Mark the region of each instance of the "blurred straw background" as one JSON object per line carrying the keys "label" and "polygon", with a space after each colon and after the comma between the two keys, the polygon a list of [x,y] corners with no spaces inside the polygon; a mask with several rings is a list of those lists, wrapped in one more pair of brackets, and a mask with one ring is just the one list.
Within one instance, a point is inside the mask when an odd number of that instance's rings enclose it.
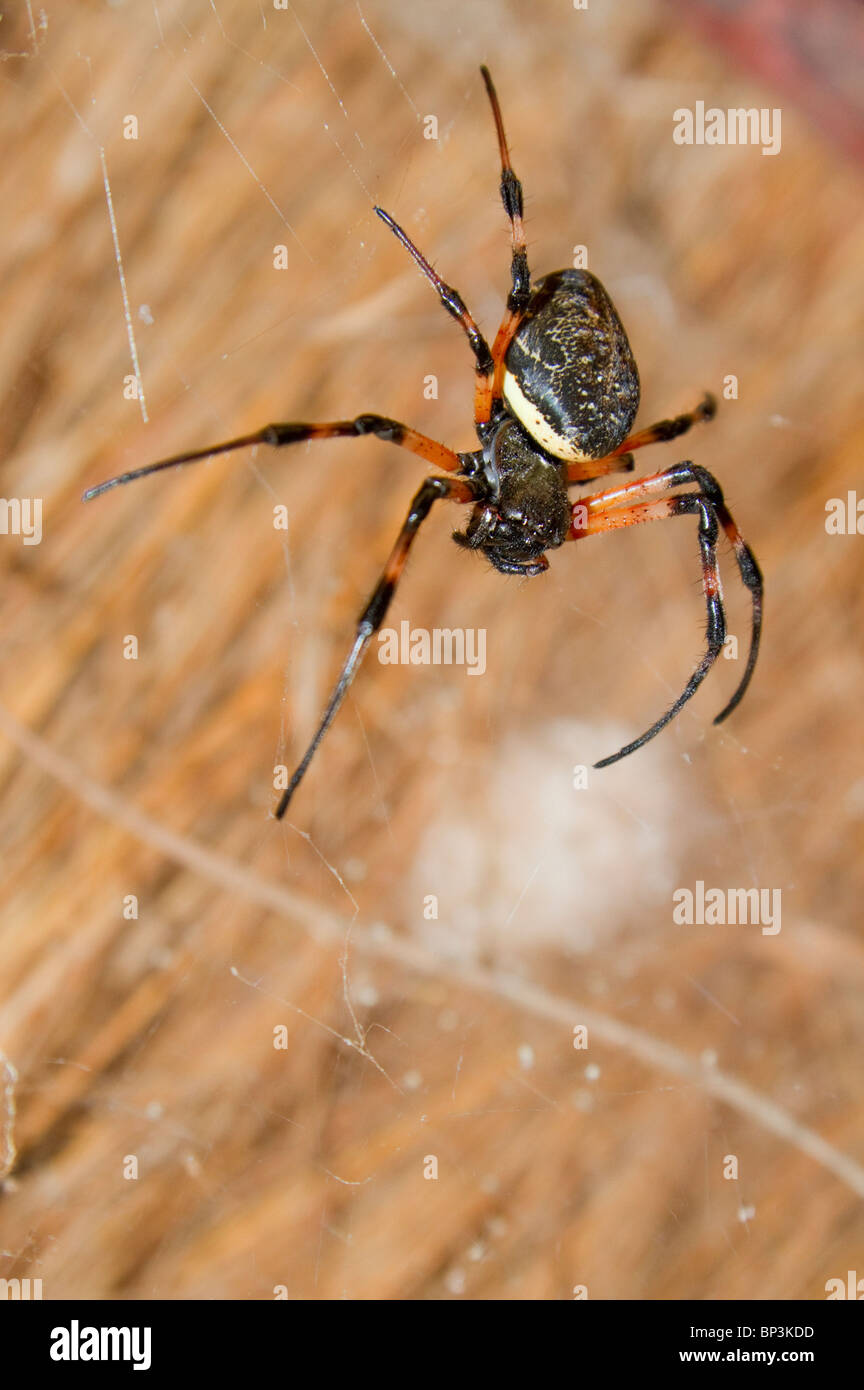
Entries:
{"label": "blurred straw background", "polygon": [[[235,0],[154,4],[6,5],[0,27],[2,496],[44,498],[42,544],[0,536],[0,743],[3,924],[0,936],[0,1171],[0,1276],[42,1278],[45,1297],[204,1298],[483,1298],[681,1298],[816,1299],[864,1258],[862,835],[862,537],[826,534],[825,504],[861,486],[862,115],[849,74],[861,36],[858,6],[666,5],[649,0],[576,9],[548,0],[245,4]],[[615,299],[640,364],[645,424],[739,382],[714,424],[638,457],[643,473],[692,457],[715,472],[767,575],[766,647],[750,695],[726,726],[709,723],[735,685],[736,663],[724,661],[683,717],[640,754],[574,788],[572,769],[611,752],[650,723],[679,690],[700,650],[703,615],[693,526],[647,527],[556,553],[544,578],[508,581],[448,542],[457,513],[433,515],[416,547],[392,621],[487,630],[487,674],[367,663],[283,827],[271,820],[273,766],[301,753],[419,477],[420,462],[372,440],[214,460],[80,505],[81,489],[124,469],[282,419],[331,419],[379,409],[461,448],[471,447],[471,359],[457,331],[370,207],[378,200],[400,220],[493,335],[507,286],[508,250],[489,112],[477,69],[493,68],[525,197],[534,273],[569,264],[579,244]],[[697,103],[782,108],[782,151],[674,145],[671,113]],[[782,928],[675,925],[671,894],[701,880],[709,886],[782,890]],[[746,642],[748,604],[725,555],[731,630]],[[146,399],[129,398],[132,335]]]}

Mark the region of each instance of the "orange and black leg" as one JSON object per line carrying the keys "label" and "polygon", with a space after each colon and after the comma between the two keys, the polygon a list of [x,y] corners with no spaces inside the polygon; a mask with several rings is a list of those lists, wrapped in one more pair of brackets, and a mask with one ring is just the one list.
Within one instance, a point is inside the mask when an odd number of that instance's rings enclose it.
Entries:
{"label": "orange and black leg", "polygon": [[310,440],[371,435],[404,448],[420,457],[433,466],[446,471],[457,471],[461,465],[459,456],[455,451],[395,420],[375,414],[365,414],[350,420],[321,423],[307,423],[295,422],[270,424],[255,432],[223,443],[176,455],[114,477],[85,491],[83,500],[88,501],[113,488],[154,473],[217,455],[257,445],[266,445],[277,448]]}
{"label": "orange and black leg", "polygon": [[512,169],[498,98],[488,68],[481,69],[495,120],[501,163],[500,190],[503,204],[511,225],[511,289],[508,295],[507,311],[497,333],[492,352],[458,291],[443,281],[398,223],[378,205],[374,211],[390,228],[435,289],[443,306],[462,327],[475,357],[477,378],[475,394],[475,424],[480,428],[491,420],[495,403],[501,400],[506,353],[521,321],[530,296],[530,276],[523,222],[523,187]]}
{"label": "orange and black leg", "polygon": [[523,191],[522,186],[512,167],[499,102],[489,70],[484,65],[481,70],[495,121],[501,164],[500,192],[505,211],[511,223],[511,290],[508,296],[507,309],[513,311],[524,310],[530,296],[530,276],[523,220]]}
{"label": "orange and black leg", "polygon": [[568,480],[572,483],[585,481],[618,471],[630,471],[634,465],[632,452],[657,442],[663,442],[676,438],[685,433],[695,424],[713,419],[716,414],[716,400],[710,393],[706,393],[699,405],[692,410],[672,418],[660,421],[626,438],[613,453],[599,460],[584,460],[568,465]]}
{"label": "orange and black leg", "polygon": [[[715,724],[725,719],[740,702],[750,682],[758,654],[762,624],[763,580],[755,557],[743,539],[723,499],[722,490],[708,471],[687,462],[639,481],[584,498],[573,507],[573,521],[568,539],[577,540],[604,532],[679,515],[698,516],[703,588],[708,616],[705,653],[682,694],[656,723],[635,741],[595,765],[604,768],[635,751],[661,731],[677,714],[698,688],[721,652],[725,636],[725,617],[716,551],[719,528],[723,529],[733,547],[742,580],[752,599],[752,625],[750,651],[742,679],[728,704],[714,720]],[[647,499],[692,482],[698,490],[654,501]]]}
{"label": "orange and black leg", "polygon": [[495,338],[492,350],[493,369],[486,379],[478,378],[475,400],[475,422],[479,427],[489,422],[502,395],[506,354],[522,320],[531,294],[530,274],[523,220],[523,188],[512,167],[498,98],[488,69],[484,65],[481,70],[495,121],[501,164],[500,194],[511,226],[511,287],[507,301],[507,310]]}
{"label": "orange and black leg", "polygon": [[373,635],[384,619],[404,568],[410,549],[422,523],[437,500],[448,500],[464,503],[475,501],[475,495],[469,483],[461,479],[430,477],[425,480],[416,494],[380,579],[359,617],[354,641],[316,732],[281,798],[275,813],[276,818],[282,818],[317,749],[334,718],[353,680]]}
{"label": "orange and black leg", "polygon": [[[271,424],[258,431],[227,442],[180,454],[112,478],[86,491],[83,500],[89,500],[112,488],[163,470],[184,465],[210,456],[260,444],[281,447],[309,440],[371,435],[404,448],[433,465],[452,474],[461,468],[461,459],[455,451],[399,422],[379,415],[365,414],[350,420],[316,424],[295,422]],[[315,736],[283,795],[276,812],[277,817],[282,817],[318,746],[336,714],[361,662],[371,638],[383,620],[404,567],[410,547],[420,526],[436,500],[445,499],[465,503],[476,501],[474,490],[468,481],[452,477],[428,477],[414,497],[410,510],[379,582],[359,618],[354,642]]]}

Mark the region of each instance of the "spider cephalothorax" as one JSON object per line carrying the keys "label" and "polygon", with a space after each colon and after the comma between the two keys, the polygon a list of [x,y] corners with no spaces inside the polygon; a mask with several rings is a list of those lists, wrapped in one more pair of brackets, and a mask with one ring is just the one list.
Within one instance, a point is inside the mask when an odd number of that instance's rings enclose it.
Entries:
{"label": "spider cephalothorax", "polygon": [[505,414],[477,458],[482,470],[480,476],[491,483],[489,494],[475,504],[465,532],[454,532],[453,539],[466,548],[481,549],[500,572],[527,575],[539,574],[548,568],[545,552],[562,544],[567,539],[572,516],[563,464],[541,452],[515,418]]}
{"label": "spider cephalothorax", "polygon": [[722,650],[726,627],[715,548],[721,528],[732,544],[742,580],[751,594],[753,611],[750,651],[738,688],[715,722],[724,719],[742,699],[756,663],[761,630],[762,578],[754,556],[742,538],[712,474],[688,462],[632,482],[570,500],[568,489],[634,466],[633,451],[654,442],[672,439],[715,413],[710,395],[691,411],[630,434],[639,404],[639,374],[621,321],[601,282],[585,270],[558,270],[531,285],[522,220],[522,187],[512,168],[497,97],[487,68],[481,70],[495,119],[501,163],[501,196],[511,227],[511,285],[505,315],[490,349],[459,293],[441,279],[398,224],[380,208],[374,209],[406,248],[464,332],[476,362],[475,425],[480,449],[460,453],[388,417],[372,414],[321,424],[291,422],[271,425],[222,444],[184,453],[115,477],[85,492],[85,500],[145,475],[250,445],[287,446],[304,440],[371,435],[403,447],[445,473],[428,477],[419,488],[382,574],[358,620],[355,639],[319,725],[275,812],[281,818],[344,698],[373,635],[384,619],[418,529],[438,499],[471,505],[467,526],[452,537],[461,546],[482,552],[499,571],[529,577],[548,569],[547,551],[606,531],[680,515],[696,516],[707,617],[706,651],[680,696],[643,735],[597,765],[603,767],[634,751],[666,726],[698,688]]}

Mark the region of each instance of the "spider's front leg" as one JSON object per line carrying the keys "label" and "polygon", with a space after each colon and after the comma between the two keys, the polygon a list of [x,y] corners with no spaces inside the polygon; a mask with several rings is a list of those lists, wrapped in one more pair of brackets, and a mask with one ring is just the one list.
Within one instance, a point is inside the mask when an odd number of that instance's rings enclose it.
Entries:
{"label": "spider's front leg", "polygon": [[182,453],[116,476],[86,490],[81,500],[89,501],[109,490],[161,471],[221,454],[263,444],[277,448],[313,440],[372,435],[403,448],[424,459],[427,463],[446,471],[458,471],[462,465],[460,457],[455,451],[400,422],[377,414],[363,414],[351,420],[317,423],[291,422],[270,424],[255,432],[229,441]]}
{"label": "spider's front leg", "polygon": [[501,164],[500,192],[505,211],[511,224],[511,289],[508,295],[506,314],[499,328],[491,351],[459,292],[441,278],[398,223],[380,206],[373,209],[391,230],[435,289],[444,308],[462,327],[475,358],[476,383],[475,396],[475,424],[482,439],[482,427],[490,423],[496,404],[501,401],[506,353],[524,315],[531,293],[531,287],[523,220],[523,188],[512,167],[497,95],[488,69],[484,66],[481,70],[495,121]]}
{"label": "spider's front leg", "polygon": [[480,426],[488,423],[503,393],[503,379],[507,352],[523,318],[531,295],[531,285],[523,218],[523,191],[521,182],[513,170],[506,138],[499,101],[488,69],[484,65],[481,70],[495,121],[501,165],[500,192],[503,205],[511,226],[511,287],[507,301],[507,310],[496,335],[491,352],[491,370],[485,378],[478,378],[475,396],[475,425]]}
{"label": "spider's front leg", "polygon": [[447,478],[431,477],[425,480],[416,494],[378,583],[358,619],[355,639],[327,705],[318,728],[281,798],[275,813],[277,820],[282,818],[317,749],[334,718],[351,684],[373,636],[383,621],[405,566],[410,549],[422,523],[437,500],[449,500],[468,504],[476,500],[474,489],[467,480],[451,477]]}
{"label": "spider's front leg", "polygon": [[[364,414],[349,420],[321,423],[288,422],[268,425],[254,433],[202,449],[186,452],[117,476],[87,490],[83,496],[87,501],[113,488],[151,474],[219,454],[261,444],[279,448],[309,440],[372,435],[403,448],[451,474],[461,471],[465,460],[452,449],[395,420],[375,414]],[[465,477],[427,478],[416,494],[379,583],[360,616],[354,642],[316,734],[281,799],[275,815],[281,819],[316,750],[338,710],[360,664],[370,640],[385,616],[417,531],[436,500],[443,498],[466,503],[475,501],[475,489]]]}
{"label": "spider's front leg", "polygon": [[[716,549],[716,545],[721,525],[733,547],[742,581],[751,595],[753,612],[750,650],[744,674],[730,701],[714,720],[715,725],[725,719],[740,702],[750,682],[758,654],[762,621],[763,583],[759,567],[726,506],[721,489],[709,471],[687,462],[630,484],[587,497],[573,506],[573,522],[568,539],[577,540],[612,530],[670,517],[694,514],[698,516],[703,588],[707,611],[706,652],[678,699],[642,736],[594,766],[606,767],[643,746],[670,722],[697,690],[722,650],[726,627]],[[696,483],[697,491],[655,501],[641,500],[689,483]]]}

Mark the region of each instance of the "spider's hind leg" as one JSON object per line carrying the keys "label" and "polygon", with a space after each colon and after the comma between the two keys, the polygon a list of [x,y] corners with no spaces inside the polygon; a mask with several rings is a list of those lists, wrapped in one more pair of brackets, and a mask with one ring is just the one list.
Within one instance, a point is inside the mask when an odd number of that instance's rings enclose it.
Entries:
{"label": "spider's hind leg", "polygon": [[[726,626],[716,548],[720,526],[733,546],[741,578],[752,597],[751,643],[745,670],[734,695],[713,722],[722,722],[740,702],[750,682],[758,654],[761,634],[763,582],[757,561],[738,530],[715,478],[705,469],[685,462],[663,472],[583,499],[573,507],[573,522],[569,538],[576,540],[608,531],[674,516],[694,514],[699,517],[699,542],[702,561],[702,580],[707,612],[706,651],[680,697],[643,735],[595,766],[608,766],[644,745],[673,720],[703,681],[723,648]],[[699,490],[656,501],[638,500],[693,482]]]}

